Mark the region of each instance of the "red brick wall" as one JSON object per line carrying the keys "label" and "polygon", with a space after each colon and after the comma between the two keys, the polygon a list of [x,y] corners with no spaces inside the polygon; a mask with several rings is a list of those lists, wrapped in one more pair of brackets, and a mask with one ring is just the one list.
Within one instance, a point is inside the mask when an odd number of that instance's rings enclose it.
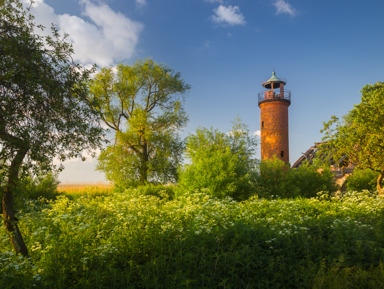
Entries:
{"label": "red brick wall", "polygon": [[270,159],[275,155],[285,162],[289,163],[289,146],[288,123],[288,109],[289,103],[282,101],[278,101],[265,102],[260,104],[261,114],[261,160]]}

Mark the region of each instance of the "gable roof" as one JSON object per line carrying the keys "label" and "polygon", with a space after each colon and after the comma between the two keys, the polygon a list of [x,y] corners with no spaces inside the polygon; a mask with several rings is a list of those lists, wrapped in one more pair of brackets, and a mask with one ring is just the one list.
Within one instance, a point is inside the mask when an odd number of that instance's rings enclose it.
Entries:
{"label": "gable roof", "polygon": [[312,164],[315,159],[318,159],[325,160],[328,158],[329,165],[333,165],[340,166],[347,158],[347,156],[343,156],[343,157],[335,161],[332,157],[332,152],[328,152],[325,150],[321,150],[321,146],[327,142],[317,142],[307,150],[291,167],[293,168],[297,168],[304,164],[304,162],[307,162],[308,164]]}

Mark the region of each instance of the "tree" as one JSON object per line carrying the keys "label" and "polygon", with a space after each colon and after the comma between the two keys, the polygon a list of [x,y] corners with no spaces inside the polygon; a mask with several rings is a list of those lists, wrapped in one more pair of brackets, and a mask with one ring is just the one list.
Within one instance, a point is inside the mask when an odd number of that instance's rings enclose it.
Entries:
{"label": "tree", "polygon": [[229,196],[237,200],[245,200],[252,192],[254,185],[256,170],[256,160],[254,157],[256,146],[256,141],[250,134],[246,126],[238,118],[234,123],[233,127],[230,133],[223,133],[216,129],[199,128],[194,135],[189,136],[187,140],[185,153],[189,161],[182,170],[180,176],[180,186],[185,190],[196,190],[207,189],[209,193],[217,197],[222,197]]}
{"label": "tree", "polygon": [[0,13],[0,161],[4,187],[2,204],[3,208],[3,218],[12,243],[16,252],[25,256],[29,253],[17,224],[17,219],[14,213],[13,200],[20,174],[25,170],[51,170],[52,160],[57,155],[62,162],[67,158],[80,156],[84,149],[94,149],[102,144],[102,130],[99,124],[98,112],[91,107],[86,100],[87,92],[86,82],[89,78],[91,71],[83,69],[72,62],[71,56],[73,52],[71,45],[52,27],[52,35],[45,37],[37,35],[36,30],[42,28],[35,25],[28,9],[24,9],[19,0],[6,0],[1,2]]}
{"label": "tree", "polygon": [[133,186],[142,185],[148,182],[175,182],[177,178],[177,167],[181,159],[183,145],[178,136],[178,131],[187,123],[187,118],[182,106],[185,93],[190,87],[181,78],[179,73],[174,73],[168,66],[156,64],[152,59],[147,59],[143,62],[139,61],[132,66],[120,64],[116,68],[116,72],[111,68],[103,68],[90,83],[90,98],[94,105],[100,112],[106,125],[115,132],[115,143],[107,148],[100,155],[98,168],[106,174],[107,179],[121,186]]}
{"label": "tree", "polygon": [[377,190],[381,195],[383,192],[381,185],[384,175],[384,83],[377,82],[376,84],[370,84],[363,87],[362,92],[361,104],[356,105],[340,122],[337,117],[333,116],[329,122],[325,123],[322,132],[326,134],[323,139],[327,142],[323,148],[329,151],[333,159],[340,159],[346,156],[350,163],[354,164],[357,169],[370,169],[379,173],[377,180]]}

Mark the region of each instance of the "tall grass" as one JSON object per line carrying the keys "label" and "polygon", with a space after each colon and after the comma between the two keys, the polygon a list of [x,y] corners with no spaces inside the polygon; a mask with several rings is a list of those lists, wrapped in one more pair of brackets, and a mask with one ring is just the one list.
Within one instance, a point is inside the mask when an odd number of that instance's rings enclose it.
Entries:
{"label": "tall grass", "polygon": [[0,228],[0,288],[384,288],[384,271],[382,263],[384,256],[384,200],[376,194],[367,192],[352,192],[337,196],[323,194],[311,199],[270,200],[255,198],[239,203],[229,198],[219,200],[203,193],[185,194],[171,200],[151,195],[139,195],[128,191],[124,193],[84,194],[72,200],[63,195],[48,203],[41,200],[30,201],[20,215],[20,225],[32,254],[29,259],[14,255],[4,229]]}
{"label": "tall grass", "polygon": [[85,184],[60,184],[57,189],[59,193],[64,194],[68,197],[72,199],[75,198],[75,199],[81,196],[86,195],[98,196],[107,195],[113,192],[113,185],[105,183],[89,184],[83,183]]}

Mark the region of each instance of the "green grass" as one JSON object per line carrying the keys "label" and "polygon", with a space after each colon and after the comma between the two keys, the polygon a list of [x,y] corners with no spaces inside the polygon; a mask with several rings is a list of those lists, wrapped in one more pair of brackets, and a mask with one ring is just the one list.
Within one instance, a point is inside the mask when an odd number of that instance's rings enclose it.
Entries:
{"label": "green grass", "polygon": [[335,197],[324,195],[309,199],[286,199],[268,200],[255,198],[239,203],[230,199],[218,200],[202,193],[186,194],[172,200],[149,195],[142,196],[129,191],[122,193],[84,194],[71,199],[64,195],[48,203],[41,200],[29,201],[18,215],[20,226],[30,250],[30,259],[13,255],[4,227],[0,228],[0,288],[384,288],[384,271],[382,262],[384,255],[384,200],[376,194],[367,192],[354,192]]}

